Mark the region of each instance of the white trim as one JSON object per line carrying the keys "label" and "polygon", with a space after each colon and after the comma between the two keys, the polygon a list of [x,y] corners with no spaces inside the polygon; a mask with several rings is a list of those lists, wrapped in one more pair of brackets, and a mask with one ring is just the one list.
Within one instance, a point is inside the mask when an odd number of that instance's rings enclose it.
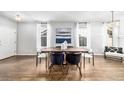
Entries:
{"label": "white trim", "polygon": [[4,58],[1,58],[0,61],[6,59],[11,58],[9,57],[14,57],[16,55],[12,55]]}
{"label": "white trim", "polygon": [[17,54],[14,56],[36,56],[36,54]]}
{"label": "white trim", "polygon": [[93,54],[96,55],[103,56],[105,54]]}

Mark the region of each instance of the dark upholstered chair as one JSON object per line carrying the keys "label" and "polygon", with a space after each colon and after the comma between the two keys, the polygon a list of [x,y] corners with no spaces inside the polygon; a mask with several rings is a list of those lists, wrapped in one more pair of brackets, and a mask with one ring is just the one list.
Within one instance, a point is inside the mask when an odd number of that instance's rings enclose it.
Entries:
{"label": "dark upholstered chair", "polygon": [[53,54],[52,52],[50,56],[51,60],[51,64],[49,68],[50,70],[49,75],[51,71],[51,70],[54,65],[60,65],[63,71],[64,56],[64,53],[60,52],[53,52]]}
{"label": "dark upholstered chair", "polygon": [[81,68],[79,65],[81,58],[81,53],[66,53],[66,58],[67,64],[76,65],[79,69],[80,74],[82,77]]}
{"label": "dark upholstered chair", "polygon": [[60,53],[55,52],[57,53],[51,53],[51,64],[54,65],[62,65],[64,61],[64,54],[59,52]]}

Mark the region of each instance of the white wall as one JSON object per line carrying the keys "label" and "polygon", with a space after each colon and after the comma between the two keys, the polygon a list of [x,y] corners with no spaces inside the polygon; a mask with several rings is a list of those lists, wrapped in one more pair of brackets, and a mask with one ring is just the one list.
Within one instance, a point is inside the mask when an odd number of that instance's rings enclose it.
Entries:
{"label": "white wall", "polygon": [[37,49],[41,48],[41,38],[40,34],[41,28],[41,24],[37,24],[36,28],[37,26],[36,38],[36,47]]}
{"label": "white wall", "polygon": [[[29,54],[28,55],[32,54],[36,54],[36,26],[37,28],[36,23],[19,23],[18,26],[18,54],[24,55],[27,54],[25,55]],[[90,45],[93,50],[95,53],[96,54],[103,54],[105,43],[105,39],[103,27],[104,27],[103,23],[97,22],[93,23],[89,23],[88,29],[90,29],[87,31],[90,31],[91,35]],[[55,39],[55,29],[59,27],[61,28],[62,27],[71,27],[73,28],[72,35],[72,43],[73,41],[72,45],[76,46],[77,45],[76,42],[76,23],[74,22],[52,22],[48,23],[48,29],[49,27],[48,31],[50,35],[51,34],[48,39],[49,39],[48,42],[49,40],[48,44],[49,42],[49,47],[54,47],[56,46]]]}
{"label": "white wall", "polygon": [[93,50],[95,54],[103,54],[105,44],[104,40],[105,38],[104,37],[104,33],[103,28],[104,24],[99,22],[95,22],[90,24],[91,28],[91,47]]}
{"label": "white wall", "polygon": [[[11,56],[15,54],[16,46],[15,41],[16,43],[16,29],[17,31],[17,54],[20,55],[32,55],[36,54],[36,23],[18,23],[18,25],[14,22],[6,18],[0,16],[0,59],[5,58]],[[91,32],[91,47],[95,53],[96,54],[101,54],[103,53],[105,44],[106,44],[105,40],[105,34],[103,28],[104,27],[103,23],[97,22],[93,22],[95,23],[89,23],[89,27]],[[77,45],[76,41],[76,23],[74,22],[50,22],[48,28],[49,34],[51,34],[48,39],[49,47],[54,47],[55,45],[55,29],[59,27],[72,27],[73,31],[72,32],[72,45],[76,46]],[[122,18],[120,22],[120,27],[119,36],[124,36],[124,18]],[[124,37],[120,37],[119,40],[119,46],[124,48]],[[3,41],[2,39],[4,39],[4,42],[7,44],[5,45],[3,45]],[[4,47],[1,47],[2,44]],[[7,42],[9,43],[6,43]]]}
{"label": "white wall", "polygon": [[124,52],[124,17],[121,17],[120,21],[120,25],[119,38],[119,47],[122,47]]}
{"label": "white wall", "polygon": [[36,23],[18,23],[17,32],[18,33],[17,36],[18,36],[17,41],[18,41],[17,46],[17,54],[20,55],[35,55],[36,53]]}
{"label": "white wall", "polygon": [[[104,34],[106,34],[103,32],[105,32],[103,28],[104,28],[104,27],[103,23],[99,22],[94,22],[96,23],[88,23],[88,30],[87,30],[89,34],[90,39],[89,41],[88,48],[92,48],[96,55],[97,54],[103,54],[105,44],[105,40],[106,38]],[[49,47],[54,47],[56,46],[55,37],[56,39],[55,32],[56,28],[71,27],[72,29],[72,45],[78,47],[78,44],[79,42],[77,38],[78,38],[77,33],[78,33],[77,28],[77,24],[74,22],[52,22],[48,23],[49,30],[48,28],[49,35],[48,38]]]}
{"label": "white wall", "polygon": [[[91,47],[95,53],[96,54],[103,54],[105,44],[104,39],[105,39],[104,34],[104,32],[103,27],[104,27],[103,23],[99,22],[95,22],[93,23],[88,23],[88,30],[90,35],[88,36],[90,36],[89,40],[90,38],[89,43],[91,43],[87,45],[89,45],[88,47],[90,48]],[[73,28],[72,33],[72,41],[73,43],[71,44],[77,47],[78,47],[78,43],[76,42],[79,42],[77,38],[76,40],[76,38],[78,34],[77,35],[77,30],[76,26],[77,26],[75,22],[52,22],[50,23],[51,29],[51,34],[52,32],[51,37],[50,42],[51,40],[51,46],[54,47],[55,45],[55,29],[59,27],[61,28],[62,27],[71,27]]]}
{"label": "white wall", "polygon": [[0,17],[0,59],[2,59],[12,56],[16,54],[16,29],[17,27],[16,22],[13,21],[5,17],[1,16]]}
{"label": "white wall", "polygon": [[112,36],[113,40],[113,45],[114,47],[118,47],[119,42],[118,37],[119,30],[120,30],[118,25],[114,25],[113,32],[113,38]]}

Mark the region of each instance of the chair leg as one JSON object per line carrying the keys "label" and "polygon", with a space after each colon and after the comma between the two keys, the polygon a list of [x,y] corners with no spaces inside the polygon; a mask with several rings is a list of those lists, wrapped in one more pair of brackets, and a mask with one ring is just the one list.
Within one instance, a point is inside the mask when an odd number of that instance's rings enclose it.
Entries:
{"label": "chair leg", "polygon": [[106,55],[104,51],[104,59],[106,59]]}
{"label": "chair leg", "polygon": [[64,69],[62,68],[64,68],[62,64],[61,67],[61,69],[64,76]]}
{"label": "chair leg", "polygon": [[49,76],[51,73],[51,71],[53,67],[52,63],[49,67]]}
{"label": "chair leg", "polygon": [[41,57],[40,59],[40,65],[41,63]]}
{"label": "chair leg", "polygon": [[36,68],[38,65],[38,57],[36,55]]}
{"label": "chair leg", "polygon": [[121,57],[121,61],[123,64],[123,57]]}
{"label": "chair leg", "polygon": [[90,64],[90,58],[88,58],[89,62]]}
{"label": "chair leg", "polygon": [[94,65],[94,54],[92,59],[93,63],[93,67]]}
{"label": "chair leg", "polygon": [[79,72],[82,77],[82,75],[81,69],[78,64],[77,65],[78,69],[79,67]]}
{"label": "chair leg", "polygon": [[69,70],[69,65],[66,61],[67,73],[65,74],[68,74]]}

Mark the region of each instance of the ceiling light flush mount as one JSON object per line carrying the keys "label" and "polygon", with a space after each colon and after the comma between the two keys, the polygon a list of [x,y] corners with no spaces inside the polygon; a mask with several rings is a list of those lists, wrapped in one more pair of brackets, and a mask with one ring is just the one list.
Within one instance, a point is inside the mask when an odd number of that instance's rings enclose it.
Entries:
{"label": "ceiling light flush mount", "polygon": [[20,15],[16,15],[16,20],[18,21],[22,20],[21,19]]}

